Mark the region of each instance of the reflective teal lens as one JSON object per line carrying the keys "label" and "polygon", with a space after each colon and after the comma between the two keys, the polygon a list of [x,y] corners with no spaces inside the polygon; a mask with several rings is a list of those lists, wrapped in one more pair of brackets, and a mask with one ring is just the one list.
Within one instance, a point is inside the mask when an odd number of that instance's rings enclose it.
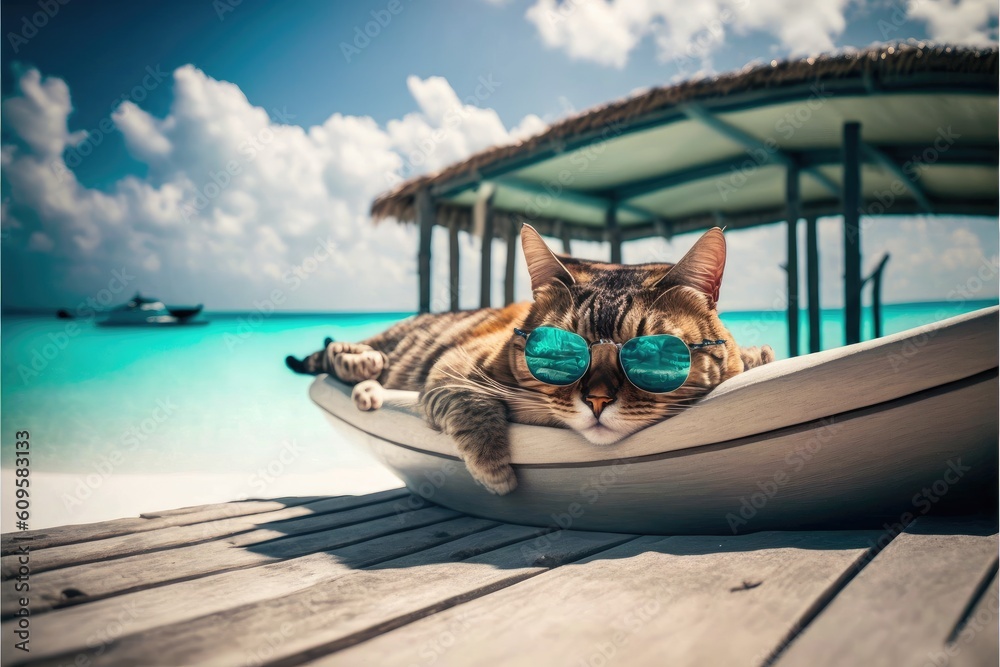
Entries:
{"label": "reflective teal lens", "polygon": [[634,338],[625,343],[620,350],[620,360],[624,371],[630,382],[640,389],[653,393],[666,393],[674,391],[683,385],[689,374],[691,366],[691,358],[689,348],[681,339],[671,335],[654,335]]}
{"label": "reflective teal lens", "polygon": [[528,368],[532,375],[541,382],[556,385],[569,385],[580,379],[589,367],[590,351],[587,342],[577,334],[554,327],[539,327],[528,336],[525,347],[525,356]]}

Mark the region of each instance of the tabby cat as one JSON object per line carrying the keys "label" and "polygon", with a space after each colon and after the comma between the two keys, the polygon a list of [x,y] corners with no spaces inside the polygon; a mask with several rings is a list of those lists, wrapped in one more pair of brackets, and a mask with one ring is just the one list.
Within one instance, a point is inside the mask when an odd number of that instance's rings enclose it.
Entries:
{"label": "tabby cat", "polygon": [[[595,445],[609,445],[645,427],[677,414],[722,382],[747,369],[773,360],[771,347],[739,349],[715,310],[726,257],[726,246],[721,228],[710,229],[677,264],[616,265],[555,255],[531,226],[523,225],[520,237],[531,281],[534,302],[462,312],[418,315],[360,343],[328,342],[325,348],[300,361],[290,356],[285,361],[293,371],[310,374],[328,373],[354,386],[353,398],[359,409],[374,410],[382,406],[382,388],[420,391],[420,405],[430,426],[453,437],[471,475],[489,491],[503,496],[518,485],[510,463],[509,422],[571,428]],[[681,387],[668,393],[649,393],[630,383],[619,357],[619,347],[634,337],[671,334],[689,345],[690,372]],[[584,355],[589,343],[590,359],[584,375],[571,384],[548,384],[536,379],[525,358],[526,334],[540,327],[557,327],[579,335]]]}

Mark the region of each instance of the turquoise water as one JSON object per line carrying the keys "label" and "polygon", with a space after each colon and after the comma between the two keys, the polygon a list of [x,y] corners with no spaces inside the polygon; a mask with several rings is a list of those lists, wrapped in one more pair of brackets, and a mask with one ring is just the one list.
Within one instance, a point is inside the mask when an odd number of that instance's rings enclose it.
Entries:
{"label": "turquoise water", "polygon": [[[309,378],[292,374],[282,365],[285,354],[303,355],[319,348],[325,335],[347,341],[365,338],[407,315],[403,313],[351,315],[279,315],[255,319],[245,315],[209,315],[210,325],[167,329],[107,329],[32,316],[4,316],[0,328],[2,340],[2,466],[12,467],[15,430],[31,430],[33,471],[88,472],[110,462],[116,473],[250,472],[270,462],[291,446],[297,453],[289,457],[286,472],[313,473],[368,463],[363,453],[338,440],[306,394]],[[742,345],[771,344],[780,358],[787,355],[784,313],[759,311],[722,314],[733,335]],[[892,305],[884,308],[884,333],[892,333],[994,304],[985,302]],[[822,312],[824,348],[842,345],[841,317],[838,311]],[[807,345],[806,313],[802,313],[802,345]],[[866,313],[865,338],[871,337],[870,313]]]}

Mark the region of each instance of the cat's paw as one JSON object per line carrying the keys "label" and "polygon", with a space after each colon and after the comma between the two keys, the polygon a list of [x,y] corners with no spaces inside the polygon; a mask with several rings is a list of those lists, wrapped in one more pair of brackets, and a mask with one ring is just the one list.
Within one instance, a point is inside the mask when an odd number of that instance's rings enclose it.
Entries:
{"label": "cat's paw", "polygon": [[768,345],[764,345],[759,347],[740,348],[740,353],[745,371],[774,361],[775,357],[773,349]]}
{"label": "cat's paw", "polygon": [[352,399],[356,407],[362,411],[370,411],[377,410],[382,407],[384,399],[384,390],[381,384],[374,380],[366,380],[355,385],[352,391]]}
{"label": "cat's paw", "polygon": [[348,383],[353,383],[377,379],[383,371],[385,363],[385,358],[383,354],[375,350],[366,350],[355,353],[345,352],[337,354],[334,358],[334,370],[339,379]]}
{"label": "cat's paw", "polygon": [[493,494],[503,496],[516,489],[518,482],[512,467],[507,463],[489,465],[477,464],[472,461],[466,461],[466,465],[473,478],[488,491]]}

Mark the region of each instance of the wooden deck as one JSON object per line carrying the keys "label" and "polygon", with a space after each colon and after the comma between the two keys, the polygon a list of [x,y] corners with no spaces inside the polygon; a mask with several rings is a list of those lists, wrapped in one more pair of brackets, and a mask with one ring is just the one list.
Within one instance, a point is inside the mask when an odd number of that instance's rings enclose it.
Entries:
{"label": "wooden deck", "polygon": [[[96,524],[3,535],[3,663],[14,665],[563,665],[591,667],[610,665],[997,665],[998,658],[997,520],[967,517],[920,517],[904,531],[765,532],[742,536],[648,536],[545,529],[497,523],[434,506],[400,489],[358,497],[288,498],[187,508]],[[30,545],[30,653],[12,649],[19,595],[14,590],[19,545]]]}

